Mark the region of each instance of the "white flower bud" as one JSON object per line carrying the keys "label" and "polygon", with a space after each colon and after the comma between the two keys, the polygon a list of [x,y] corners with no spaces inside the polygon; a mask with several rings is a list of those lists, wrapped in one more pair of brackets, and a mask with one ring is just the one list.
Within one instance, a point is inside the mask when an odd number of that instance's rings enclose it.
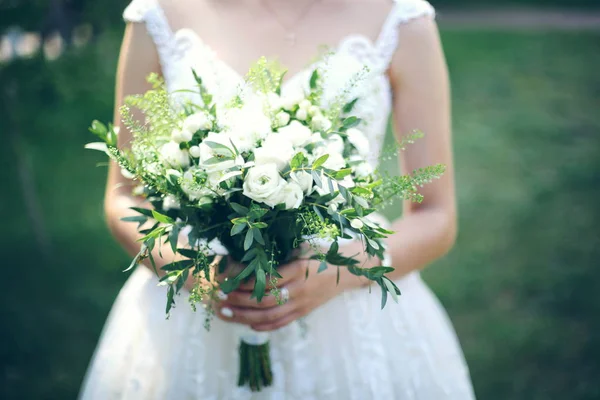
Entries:
{"label": "white flower bud", "polygon": [[174,129],[171,134],[171,138],[173,142],[178,143],[180,143],[184,141],[182,137],[181,130],[177,129]]}
{"label": "white flower bud", "polygon": [[351,222],[351,226],[356,229],[359,230],[363,228],[364,224],[361,220],[357,219],[353,219]]}
{"label": "white flower bud", "polygon": [[296,118],[303,121],[307,119],[308,115],[306,109],[302,109],[301,107],[296,113]]}
{"label": "white flower bud", "polygon": [[282,127],[287,125],[288,124],[290,120],[290,116],[288,113],[284,112],[280,112],[275,116],[276,122],[278,127]]}
{"label": "white flower bud", "polygon": [[318,115],[316,115],[312,120],[312,127],[315,131],[319,131],[326,132],[331,128],[332,124],[330,120],[325,117]]}
{"label": "white flower bud", "polygon": [[333,214],[337,212],[338,208],[337,204],[333,203],[331,203],[328,207],[328,212],[329,214]]}
{"label": "white flower bud", "polygon": [[199,158],[200,156],[200,150],[199,146],[191,146],[189,150],[189,154],[193,157],[195,158]]}
{"label": "white flower bud", "polygon": [[310,101],[305,99],[299,103],[299,108],[307,111],[311,105],[312,105]]}
{"label": "white flower bud", "polygon": [[187,130],[182,130],[180,133],[180,137],[182,140],[182,142],[187,142],[191,141],[193,137],[193,133]]}
{"label": "white flower bud", "polygon": [[308,114],[312,116],[321,115],[321,110],[316,106],[310,106],[308,109]]}

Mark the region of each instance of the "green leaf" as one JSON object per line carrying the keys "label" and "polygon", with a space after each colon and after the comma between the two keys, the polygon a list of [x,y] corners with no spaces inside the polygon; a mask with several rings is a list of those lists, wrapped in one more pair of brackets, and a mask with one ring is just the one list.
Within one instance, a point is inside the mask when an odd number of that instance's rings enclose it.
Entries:
{"label": "green leaf", "polygon": [[250,210],[246,207],[234,202],[230,202],[230,205],[233,210],[237,213],[241,215],[246,216],[249,212]]}
{"label": "green leaf", "polygon": [[123,271],[123,272],[127,272],[129,271],[138,265],[140,261],[140,257],[141,255],[139,252],[132,260],[128,267],[124,270]]}
{"label": "green leaf", "polygon": [[179,248],[176,252],[190,259],[195,259],[197,258],[199,253],[197,251],[189,249]]}
{"label": "green leaf", "polygon": [[382,281],[385,285],[387,289],[390,293],[394,302],[398,303],[398,294],[396,291],[397,288],[394,283],[390,281],[387,277],[381,277]]}
{"label": "green leaf", "polygon": [[247,225],[245,224],[234,224],[231,229],[230,235],[233,236],[237,235],[241,233],[246,229]]}
{"label": "green leaf", "polygon": [[236,281],[240,282],[247,278],[255,269],[258,264],[259,263],[253,262],[252,262],[234,278]]}
{"label": "green leaf", "polygon": [[359,98],[355,98],[355,99],[351,101],[345,105],[344,106],[342,110],[344,113],[348,113],[351,112]]}
{"label": "green leaf", "polygon": [[317,87],[317,82],[319,78],[318,70],[316,69],[315,69],[312,74],[310,78],[310,88],[311,90],[315,90]]}
{"label": "green leaf", "polygon": [[174,271],[180,271],[190,267],[194,264],[195,260],[191,260],[187,259],[186,260],[182,260],[167,264],[162,267],[161,266],[161,270],[169,272]]}
{"label": "green leaf", "polygon": [[254,240],[254,230],[250,228],[246,234],[244,242],[244,250],[249,250]]}
{"label": "green leaf", "polygon": [[177,248],[178,238],[179,240],[179,234],[182,228],[178,225],[173,225],[173,227],[169,235],[169,241],[172,249],[174,253],[175,252]]}
{"label": "green leaf", "polygon": [[231,148],[228,147],[222,144],[215,142],[206,140],[201,143],[205,144],[214,150],[220,150],[224,151],[228,153],[233,157],[234,153]]}
{"label": "green leaf", "polygon": [[359,204],[360,206],[364,208],[368,208],[369,206],[369,204],[366,199],[365,199],[361,197],[356,196],[353,198],[355,202]]}
{"label": "green leaf", "polygon": [[257,248],[253,248],[248,251],[247,251],[243,257],[240,261],[243,263],[251,261],[251,260],[257,256],[258,249]]}
{"label": "green leaf", "polygon": [[153,217],[152,211],[151,209],[136,207],[131,207],[129,208],[139,213],[149,217]]}
{"label": "green leaf", "polygon": [[315,183],[318,187],[322,187],[323,184],[321,178],[319,171],[313,170],[311,172],[313,179]]}
{"label": "green leaf", "polygon": [[254,239],[260,244],[264,246],[265,244],[265,243],[264,239],[260,230],[256,228],[252,228]]}
{"label": "green leaf", "polygon": [[146,220],[149,219],[145,216],[141,215],[137,216],[135,216],[125,217],[121,218],[121,221],[128,222],[136,222],[140,224],[143,224],[148,221]]}
{"label": "green leaf", "polygon": [[267,224],[263,222],[257,222],[252,224],[253,227],[259,229],[263,229],[268,227],[268,224]]}
{"label": "green leaf", "polygon": [[105,125],[101,122],[97,120],[93,120],[91,125],[89,129],[90,132],[97,136],[102,140],[107,143],[107,133],[108,131],[106,125]]}
{"label": "green leaf", "polygon": [[260,218],[265,215],[268,211],[268,209],[254,206],[251,209],[249,215],[248,213],[248,218],[255,220]]}
{"label": "green leaf", "polygon": [[266,284],[266,275],[264,270],[259,268],[256,272],[256,278],[253,291],[252,296],[256,298],[258,302],[262,302],[261,301],[265,294]]}
{"label": "green leaf", "polygon": [[341,180],[352,173],[352,169],[351,168],[348,168],[337,171],[334,175],[335,179],[337,180]]}
{"label": "green leaf", "polygon": [[324,164],[327,160],[329,158],[329,154],[325,154],[316,160],[315,160],[312,165],[312,169],[314,170],[318,168]]}
{"label": "green leaf", "polygon": [[381,303],[381,309],[385,309],[384,308],[387,302],[387,291],[384,285],[381,281],[381,278],[377,280],[377,282],[381,287],[382,296]]}
{"label": "green leaf", "polygon": [[198,85],[202,85],[202,78],[198,75],[194,69],[192,69],[192,72],[195,80]]}
{"label": "green leaf", "polygon": [[346,130],[356,126],[361,123],[361,119],[353,116],[347,118],[342,121],[342,130]]}
{"label": "green leaf", "polygon": [[173,224],[175,221],[171,218],[156,211],[157,210],[152,210],[152,217],[159,222],[169,224]]}
{"label": "green leaf", "polygon": [[166,312],[168,315],[172,307],[175,303],[174,298],[174,289],[171,285],[168,290],[167,297]]}
{"label": "green leaf", "polygon": [[321,261],[321,262],[318,269],[317,273],[319,273],[325,271],[328,267],[328,265],[326,261]]}
{"label": "green leaf", "polygon": [[308,160],[304,154],[299,152],[295,154],[290,163],[290,167],[293,169],[299,168],[303,166]]}

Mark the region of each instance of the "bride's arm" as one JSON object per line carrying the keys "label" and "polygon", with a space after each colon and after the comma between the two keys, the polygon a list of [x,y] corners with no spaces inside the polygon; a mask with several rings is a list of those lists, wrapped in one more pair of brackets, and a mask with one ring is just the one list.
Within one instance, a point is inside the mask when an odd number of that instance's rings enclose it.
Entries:
{"label": "bride's arm", "polygon": [[450,92],[447,68],[436,24],[430,18],[422,18],[400,27],[400,45],[393,59],[390,72],[394,96],[394,117],[395,131],[399,137],[417,129],[424,132],[425,137],[408,146],[406,150],[400,154],[402,173],[409,173],[418,168],[440,163],[446,165],[447,169],[443,178],[425,186],[420,190],[424,197],[422,204],[405,202],[403,217],[395,221],[392,228],[396,233],[388,239],[388,247],[395,270],[390,276],[399,278],[411,271],[420,269],[444,255],[453,247],[457,231],[453,160],[452,161]]}
{"label": "bride's arm", "polygon": [[[114,119],[115,126],[121,127],[118,137],[118,144],[120,148],[127,147],[132,139],[132,135],[121,122],[119,110],[127,96],[146,92],[151,86],[147,83],[146,78],[152,72],[160,73],[159,59],[153,41],[148,35],[144,24],[134,23],[129,23],[126,29],[118,63]],[[121,218],[136,214],[128,208],[135,206],[144,208],[143,199],[132,196],[132,189],[135,182],[123,177],[117,164],[111,161],[109,168],[105,199],[105,213],[107,222],[111,232],[132,257],[140,251],[140,243],[136,241],[142,236],[138,232],[136,224],[121,221]],[[162,246],[161,250],[162,258],[156,247],[153,253],[158,268],[164,264],[172,262],[175,258],[175,254],[171,251],[170,246]],[[143,116],[138,110],[132,109],[135,119],[143,121]]]}

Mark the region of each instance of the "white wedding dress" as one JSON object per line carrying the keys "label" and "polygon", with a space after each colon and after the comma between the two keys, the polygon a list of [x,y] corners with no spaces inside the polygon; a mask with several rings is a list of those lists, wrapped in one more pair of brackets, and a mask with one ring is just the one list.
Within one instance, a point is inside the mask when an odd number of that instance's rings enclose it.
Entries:
{"label": "white wedding dress", "polygon": [[[139,399],[144,400],[183,400],[274,399],[305,400],[314,399],[345,400],[471,400],[474,396],[467,367],[453,328],[440,304],[416,271],[396,282],[402,292],[398,304],[391,302],[381,311],[379,288],[349,291],[324,305],[305,318],[305,330],[295,323],[271,334],[274,385],[258,394],[237,386],[238,360],[237,348],[239,340],[231,325],[215,318],[210,332],[204,331],[204,314],[192,312],[182,296],[169,321],[165,319],[164,309],[166,294],[165,287],[157,287],[157,277],[145,267],[138,267],[121,291],[110,314],[80,393],[81,400]],[[369,84],[365,85],[354,111],[368,122],[366,130],[376,160],[380,152],[391,107],[390,85],[385,72],[398,43],[398,26],[418,17],[434,17],[433,7],[423,0],[397,0],[375,44],[362,35],[349,35],[339,45],[326,75],[327,90],[332,93],[363,65],[369,66]],[[125,20],[136,22],[144,22],[157,47],[168,88],[172,91],[194,86],[190,71],[192,67],[202,76],[205,84],[219,102],[224,102],[236,91],[243,78],[220,60],[193,31],[186,29],[173,32],[156,0],[134,0],[124,13]],[[308,80],[310,70],[306,69],[286,82],[282,92],[293,90]]]}

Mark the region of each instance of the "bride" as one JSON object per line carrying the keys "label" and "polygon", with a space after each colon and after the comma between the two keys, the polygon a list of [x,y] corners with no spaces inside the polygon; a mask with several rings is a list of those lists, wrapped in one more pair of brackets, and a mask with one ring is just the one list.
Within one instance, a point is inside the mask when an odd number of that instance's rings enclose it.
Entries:
{"label": "bride", "polygon": [[[276,57],[290,69],[282,91],[296,91],[311,73],[308,67],[323,44],[333,48],[339,61],[332,64],[327,77],[332,85],[353,65],[367,65],[372,72],[369,90],[353,110],[365,120],[374,161],[379,158],[390,112],[398,135],[421,129],[427,135],[403,154],[401,169],[408,171],[439,162],[449,167],[443,179],[422,189],[425,199],[422,204],[406,204],[403,217],[390,224],[395,233],[387,240],[388,260],[395,269],[392,275],[402,292],[399,302],[380,310],[378,294],[370,294],[365,282],[343,271],[337,286],[335,267],[317,275],[318,265],[309,264],[310,276],[305,280],[305,264],[283,266],[281,283],[290,299],[282,306],[267,298],[258,305],[244,286],[220,300],[210,333],[204,330],[204,315],[192,312],[183,300],[167,321],[164,314],[165,292],[149,269],[141,265],[132,274],[116,300],[79,395],[82,400],[133,399],[297,399],[468,400],[474,398],[468,370],[452,327],[441,305],[421,279],[418,271],[450,250],[456,234],[456,211],[452,164],[448,76],[431,5],[420,0],[133,0],[123,14],[127,25],[119,62],[116,96],[117,111],[126,96],[147,91],[146,75],[160,71],[170,91],[193,87],[190,70],[195,68],[218,103],[228,98],[242,80],[244,71],[261,56]],[[231,323],[245,324],[259,331],[270,331],[274,382],[268,389],[255,393],[236,385],[238,340]],[[130,183],[111,164],[106,197],[106,214],[111,231],[132,255],[139,251],[135,226],[120,221],[139,200],[132,196]],[[362,255],[361,243],[348,243],[343,252]],[[162,258],[156,253],[157,263],[167,264],[172,256],[164,248]],[[121,128],[120,144],[126,146],[131,135]],[[361,255],[366,266],[377,262]]]}

